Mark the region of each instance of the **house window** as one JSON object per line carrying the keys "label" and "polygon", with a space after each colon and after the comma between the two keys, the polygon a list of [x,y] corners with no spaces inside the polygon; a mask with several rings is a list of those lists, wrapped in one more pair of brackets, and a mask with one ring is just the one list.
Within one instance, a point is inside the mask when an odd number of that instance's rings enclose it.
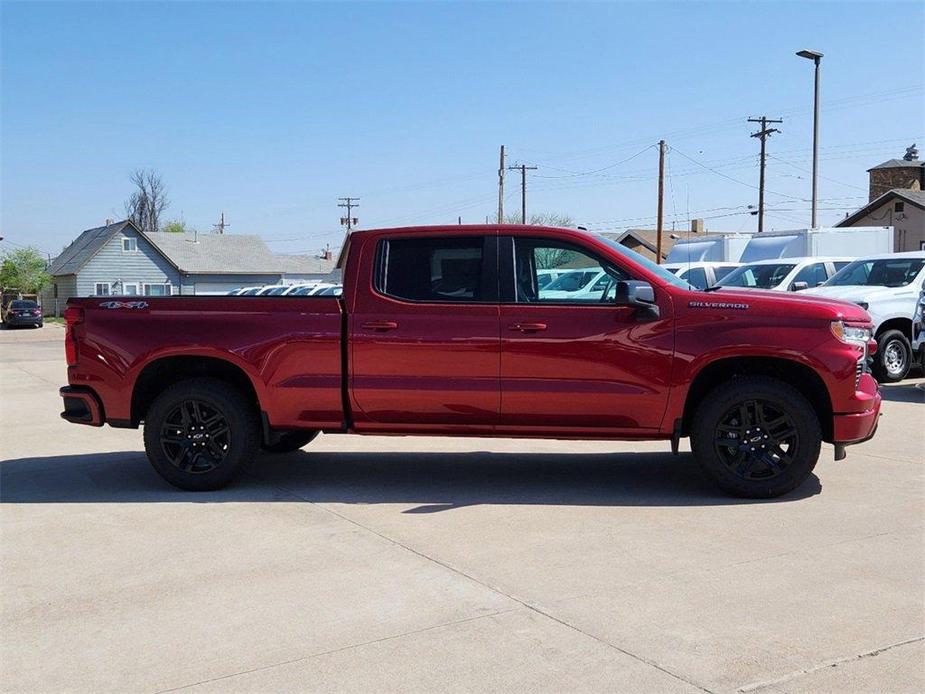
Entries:
{"label": "house window", "polygon": [[99,296],[107,296],[111,295],[111,283],[107,282],[99,282],[95,284],[94,295]]}
{"label": "house window", "polygon": [[898,201],[894,203],[894,212],[903,212],[904,210],[904,202]]}
{"label": "house window", "polygon": [[123,237],[122,240],[122,252],[137,252],[137,241],[135,238]]}
{"label": "house window", "polygon": [[171,283],[145,283],[142,285],[143,289],[143,294],[147,296],[171,296]]}
{"label": "house window", "polygon": [[138,296],[140,293],[140,287],[139,283],[135,282],[122,282],[122,294],[125,296]]}

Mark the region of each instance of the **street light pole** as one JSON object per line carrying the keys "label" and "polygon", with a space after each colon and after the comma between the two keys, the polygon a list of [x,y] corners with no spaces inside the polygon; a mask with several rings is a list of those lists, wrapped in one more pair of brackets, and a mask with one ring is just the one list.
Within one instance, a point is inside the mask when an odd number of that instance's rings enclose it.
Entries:
{"label": "street light pole", "polygon": [[812,60],[814,64],[814,110],[813,143],[812,190],[812,206],[811,225],[813,229],[817,227],[817,198],[818,159],[819,121],[820,95],[820,69],[822,53],[810,50],[801,50],[796,53],[797,56]]}

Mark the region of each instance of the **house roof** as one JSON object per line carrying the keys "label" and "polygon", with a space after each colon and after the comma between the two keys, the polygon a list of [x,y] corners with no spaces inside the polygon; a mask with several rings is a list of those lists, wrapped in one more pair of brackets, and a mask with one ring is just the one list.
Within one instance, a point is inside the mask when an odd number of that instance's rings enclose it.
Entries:
{"label": "house roof", "polygon": [[74,274],[107,243],[113,235],[122,231],[126,227],[135,228],[131,221],[125,220],[108,225],[90,229],[83,232],[52,261],[48,271],[52,276],[57,276]]}
{"label": "house roof", "polygon": [[[622,244],[625,239],[631,237],[641,244],[648,248],[652,253],[656,253],[657,241],[657,230],[653,229],[628,229],[623,232],[605,232],[600,234]],[[699,232],[681,231],[667,229],[663,229],[662,236],[662,256],[665,258],[678,239],[672,238],[672,234],[679,236],[683,235],[685,239],[695,236],[700,237]]]}
{"label": "house roof", "polygon": [[868,169],[868,171],[893,168],[906,168],[925,167],[925,160],[917,160],[891,159]]}
{"label": "house roof", "polygon": [[56,276],[74,274],[116,234],[129,227],[137,232],[181,272],[192,274],[315,274],[332,272],[334,261],[305,255],[276,255],[271,252],[261,237],[254,235],[222,234],[170,233],[166,232],[142,233],[129,221],[125,221],[85,231],[52,262],[49,273]]}
{"label": "house roof", "polygon": [[836,227],[841,227],[850,226],[857,221],[883,205],[896,199],[900,199],[925,210],[925,191],[912,190],[906,189],[892,189],[881,195],[849,216],[835,224]]}

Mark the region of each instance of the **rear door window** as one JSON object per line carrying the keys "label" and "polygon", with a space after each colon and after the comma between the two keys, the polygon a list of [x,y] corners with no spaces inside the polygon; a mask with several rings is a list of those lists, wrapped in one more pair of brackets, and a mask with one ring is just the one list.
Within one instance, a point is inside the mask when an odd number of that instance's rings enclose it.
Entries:
{"label": "rear door window", "polygon": [[485,237],[440,237],[431,235],[426,237],[384,240],[380,242],[377,255],[376,290],[385,295],[409,301],[451,303],[479,302],[490,300],[484,263]]}

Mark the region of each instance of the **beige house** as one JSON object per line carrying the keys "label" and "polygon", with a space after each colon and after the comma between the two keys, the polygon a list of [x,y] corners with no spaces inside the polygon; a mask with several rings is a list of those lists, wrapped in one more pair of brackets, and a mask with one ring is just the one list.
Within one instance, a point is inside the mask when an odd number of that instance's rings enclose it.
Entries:
{"label": "beige house", "polygon": [[892,189],[876,198],[835,226],[842,227],[877,226],[894,226],[894,252],[925,250],[925,191],[916,190]]}

